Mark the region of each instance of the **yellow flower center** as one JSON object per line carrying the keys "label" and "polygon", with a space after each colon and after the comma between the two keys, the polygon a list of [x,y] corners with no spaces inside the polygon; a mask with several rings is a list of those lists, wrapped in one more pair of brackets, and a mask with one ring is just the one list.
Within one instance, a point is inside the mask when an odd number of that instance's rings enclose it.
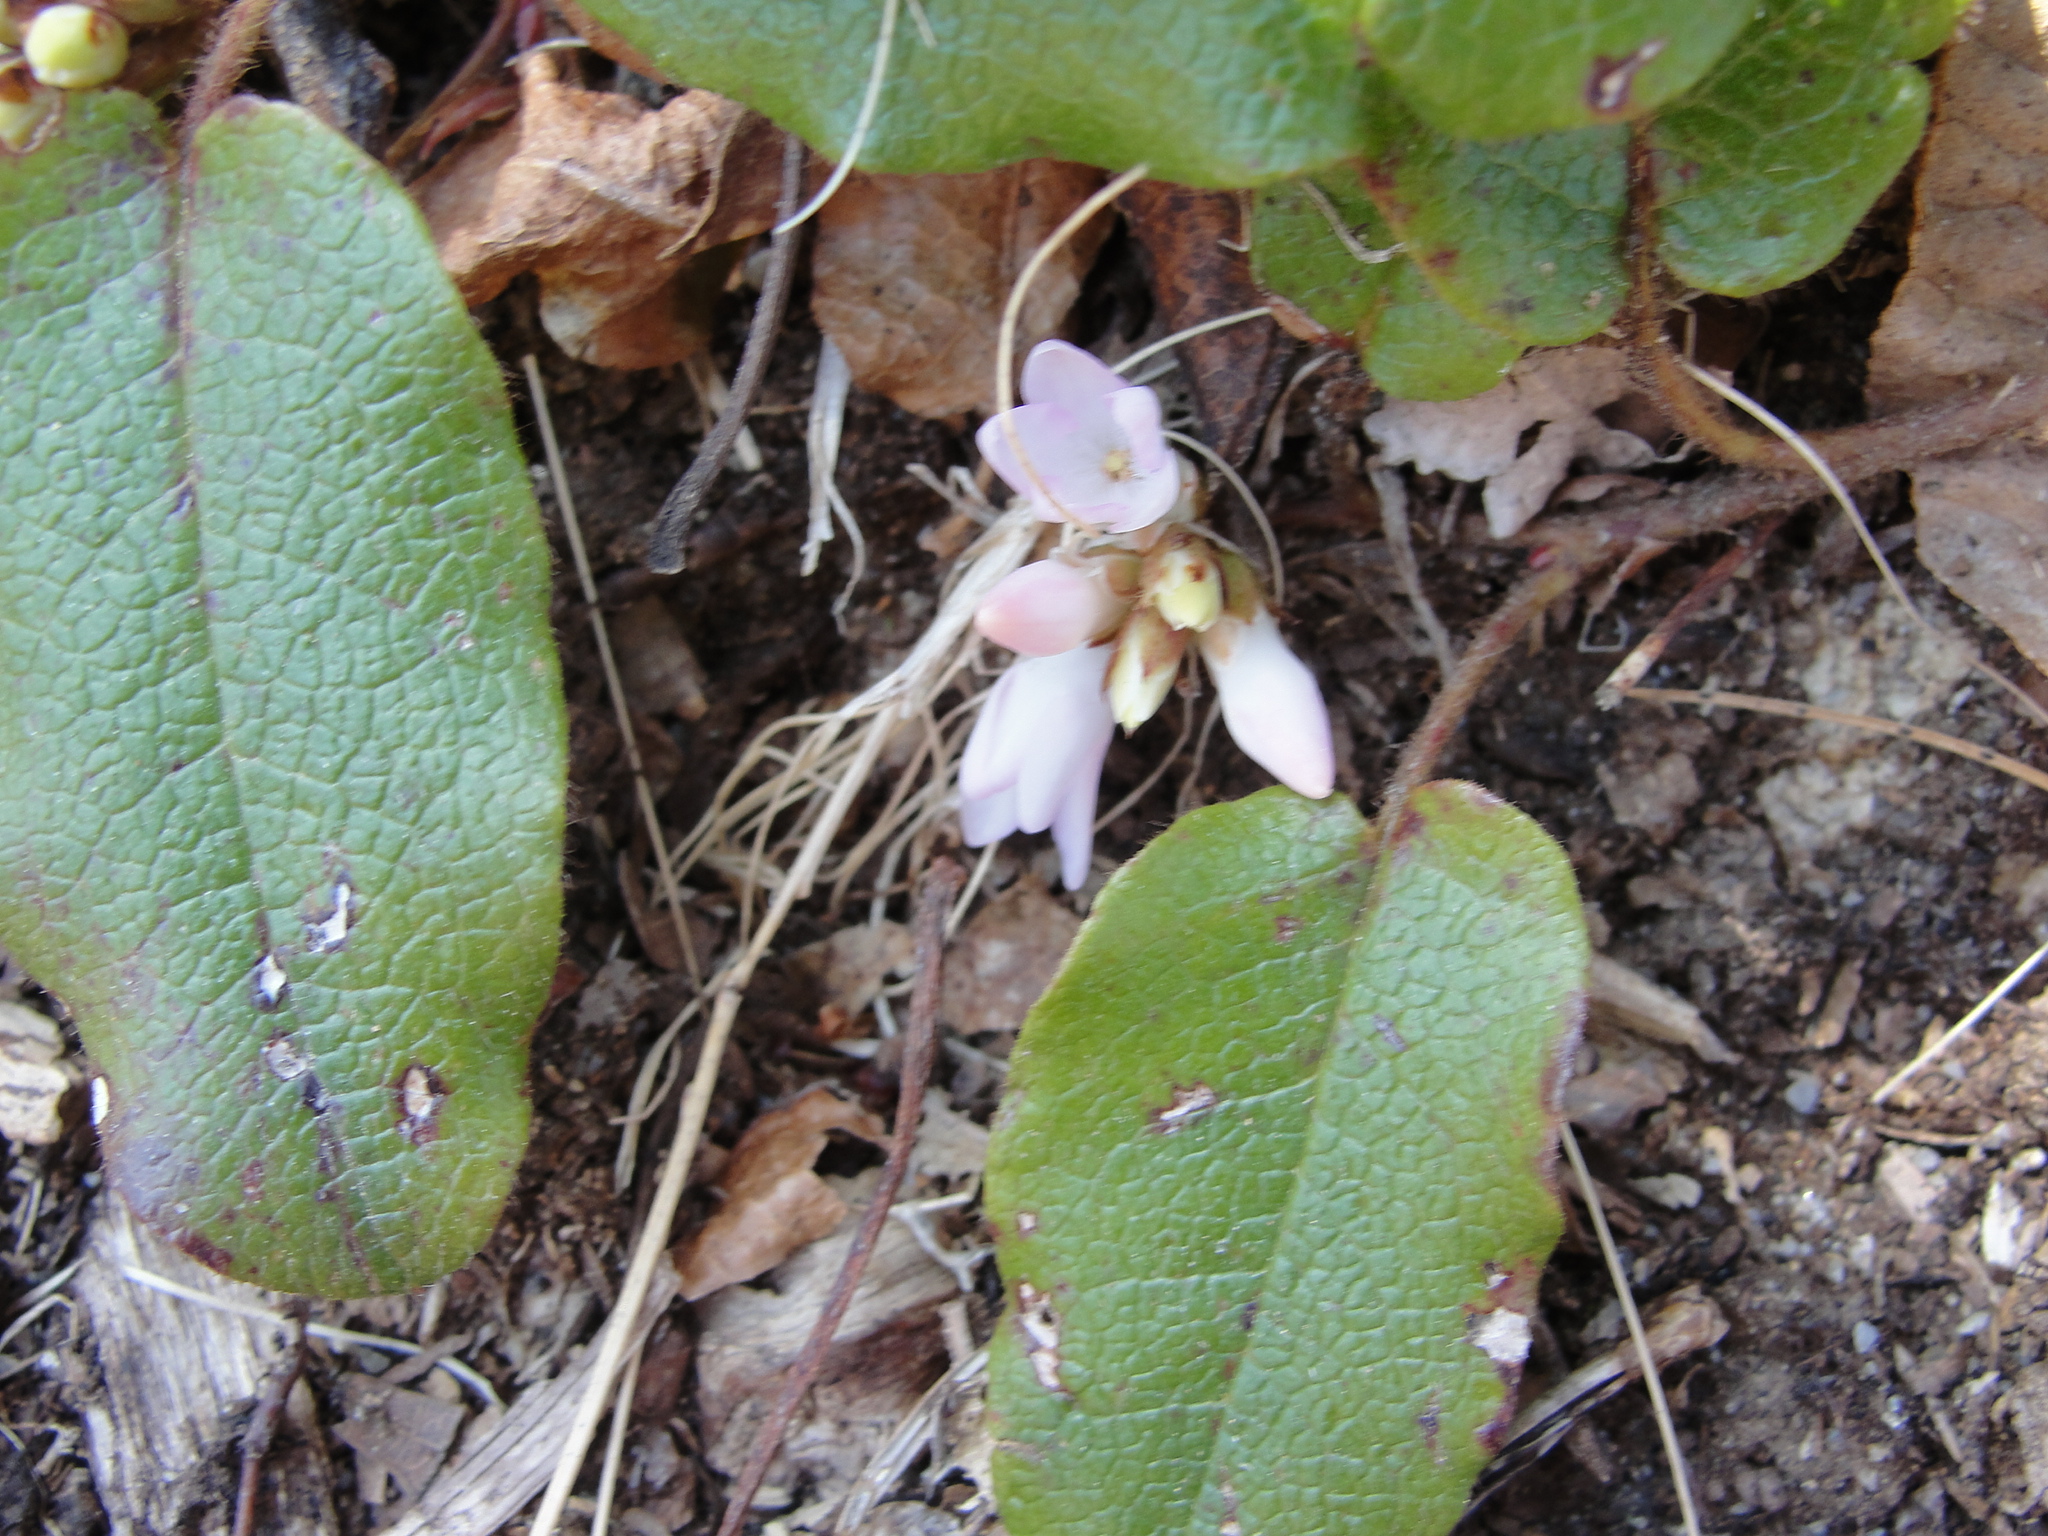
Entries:
{"label": "yellow flower center", "polygon": [[1117,482],[1127,481],[1135,477],[1133,457],[1128,449],[1118,448],[1110,451],[1105,457],[1103,463],[1103,471],[1110,480]]}

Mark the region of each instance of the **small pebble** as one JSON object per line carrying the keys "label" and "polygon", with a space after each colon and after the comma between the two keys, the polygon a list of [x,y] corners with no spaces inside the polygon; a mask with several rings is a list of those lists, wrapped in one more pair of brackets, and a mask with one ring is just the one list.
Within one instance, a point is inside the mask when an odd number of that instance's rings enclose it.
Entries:
{"label": "small pebble", "polygon": [[1857,1352],[1861,1354],[1868,1354],[1877,1350],[1880,1340],[1880,1332],[1876,1325],[1867,1320],[1861,1320],[1854,1325],[1852,1331],[1852,1341]]}
{"label": "small pebble", "polygon": [[1786,1102],[1797,1112],[1803,1115],[1810,1115],[1819,1108],[1823,1085],[1820,1078],[1812,1072],[1801,1071],[1791,1074],[1784,1095]]}

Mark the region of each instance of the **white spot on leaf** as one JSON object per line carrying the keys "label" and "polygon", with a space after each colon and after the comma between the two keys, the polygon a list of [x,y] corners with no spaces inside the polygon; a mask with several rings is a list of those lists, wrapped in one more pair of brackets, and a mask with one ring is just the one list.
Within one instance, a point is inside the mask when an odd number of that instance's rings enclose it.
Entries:
{"label": "white spot on leaf", "polygon": [[287,974],[274,952],[266,952],[259,961],[251,978],[252,998],[258,1010],[267,1012],[274,1011],[279,1007],[289,984]]}
{"label": "white spot on leaf", "polygon": [[1528,1315],[1507,1308],[1501,1308],[1477,1317],[1469,1331],[1469,1340],[1489,1356],[1497,1366],[1519,1367],[1528,1357],[1533,1333]]}

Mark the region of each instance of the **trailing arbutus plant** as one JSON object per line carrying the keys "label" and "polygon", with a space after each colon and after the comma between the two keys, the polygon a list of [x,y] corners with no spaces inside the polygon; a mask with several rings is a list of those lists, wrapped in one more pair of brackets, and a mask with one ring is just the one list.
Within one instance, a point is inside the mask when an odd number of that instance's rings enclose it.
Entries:
{"label": "trailing arbutus plant", "polygon": [[[462,1262],[487,1236],[525,1140],[525,1041],[553,971],[564,791],[563,702],[546,622],[547,550],[498,377],[406,196],[357,149],[296,107],[230,95],[260,12],[236,6],[170,130],[154,99],[179,77],[129,39],[192,20],[165,0],[21,7],[0,26],[1,664],[16,692],[0,719],[0,941],[73,1010],[94,1066],[91,1102],[113,1185],[159,1233],[223,1272],[278,1289],[346,1296],[425,1284]],[[960,769],[965,841],[1050,829],[1068,886],[1090,884],[1098,771],[1113,730],[1145,721],[1179,681],[1214,688],[1229,733],[1281,786],[1182,818],[1104,885],[1059,978],[1023,1027],[989,1162],[987,1199],[1010,1305],[992,1348],[998,1496],[1014,1536],[1178,1530],[1271,1536],[1447,1530],[1513,1411],[1542,1269],[1562,1223],[1554,1185],[1561,1080],[1576,1041],[1588,947],[1569,862],[1535,822],[1471,785],[1404,777],[1372,823],[1339,797],[1325,705],[1253,563],[1204,523],[1201,479],[1163,434],[1159,400],[1073,347],[1050,342],[1026,360],[1022,403],[982,424],[981,454],[1059,543],[987,593],[974,622],[1016,657],[982,706]],[[892,43],[896,0],[582,0],[581,36],[633,65],[746,101],[826,155],[882,172],[968,171],[1042,154],[1250,193],[1252,264],[1292,328],[1346,341],[1390,394],[1451,399],[1488,388],[1527,346],[1570,344],[1610,325],[1630,286],[1623,232],[1632,150],[1653,195],[1652,256],[1692,288],[1753,294],[1818,268],[1912,152],[1927,111],[1917,60],[1948,35],[1956,0],[1531,0],[1508,21],[1480,0],[1117,0],[1093,7],[925,6],[928,35]]]}

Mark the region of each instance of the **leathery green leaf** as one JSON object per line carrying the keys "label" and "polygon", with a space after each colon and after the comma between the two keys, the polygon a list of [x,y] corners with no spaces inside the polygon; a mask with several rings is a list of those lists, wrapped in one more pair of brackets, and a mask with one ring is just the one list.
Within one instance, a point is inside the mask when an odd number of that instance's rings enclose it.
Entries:
{"label": "leathery green leaf", "polygon": [[1641,116],[1690,87],[1749,20],[1750,0],[1478,0],[1364,0],[1361,14],[1377,62],[1392,74],[1417,112],[1443,132],[1467,138],[1506,138],[1614,122]]}
{"label": "leathery green leaf", "polygon": [[[1263,287],[1292,301],[1326,329],[1355,337],[1363,366],[1377,385],[1398,398],[1426,400],[1462,399],[1494,385],[1521,353],[1516,342],[1470,322],[1437,297],[1405,254],[1375,263],[1363,262],[1332,223],[1332,213],[1355,244],[1373,252],[1393,245],[1393,230],[1366,194],[1355,164],[1345,163],[1307,178],[1261,190],[1253,196],[1250,242],[1254,274]],[[1308,186],[1319,189],[1330,207],[1319,207]]]}
{"label": "leathery green leaf", "polygon": [[1683,281],[1714,292],[1746,296],[1795,281],[1822,266],[1840,250],[1867,209],[1909,159],[1925,127],[1930,92],[1923,74],[1904,62],[1943,34],[1938,11],[1923,0],[1766,0],[1757,19],[1698,88],[1656,120],[1649,133],[1655,150],[1662,260]]}
{"label": "leathery green leaf", "polygon": [[[1353,153],[1355,112],[1365,83],[1348,6],[1329,0],[1063,0],[1051,5],[926,6],[933,45],[926,45],[905,6],[875,119],[857,160],[864,170],[907,173],[975,171],[1022,158],[1049,156],[1121,169],[1143,161],[1159,179],[1206,186],[1244,187],[1287,176]],[[882,15],[882,0],[578,0],[578,7],[671,79],[738,98],[835,159],[847,146],[863,99]]]}
{"label": "leathery green leaf", "polygon": [[1626,204],[1625,126],[1588,128],[1489,143],[1455,139],[1426,125],[1388,90],[1368,97],[1362,172],[1366,186],[1430,286],[1471,323],[1525,345],[1566,345],[1601,330],[1616,311],[1626,290],[1619,235]]}
{"label": "leathery green leaf", "polygon": [[563,707],[549,631],[546,548],[496,368],[440,269],[418,213],[376,165],[295,107],[234,101],[201,129],[190,209],[183,209],[156,109],[136,96],[72,95],[59,134],[28,155],[0,155],[0,667],[14,692],[0,719],[0,942],[73,1009],[94,1067],[93,1102],[111,1182],[151,1226],[222,1272],[283,1291],[349,1295],[416,1287],[463,1263],[489,1233],[524,1146],[526,1041],[555,965],[565,756]]}
{"label": "leathery green leaf", "polygon": [[1109,883],[1053,986],[1024,1025],[989,1162],[987,1195],[1012,1304],[991,1347],[997,1490],[1006,1526],[1018,1536],[1257,1532],[1262,1536],[1418,1536],[1449,1528],[1510,1413],[1541,1269],[1561,1227],[1553,1181],[1558,1091],[1576,1040],[1588,943],[1565,855],[1531,820],[1466,783],[1426,785],[1375,856],[1368,830],[1345,801],[1308,802],[1279,789],[1184,817]]}

